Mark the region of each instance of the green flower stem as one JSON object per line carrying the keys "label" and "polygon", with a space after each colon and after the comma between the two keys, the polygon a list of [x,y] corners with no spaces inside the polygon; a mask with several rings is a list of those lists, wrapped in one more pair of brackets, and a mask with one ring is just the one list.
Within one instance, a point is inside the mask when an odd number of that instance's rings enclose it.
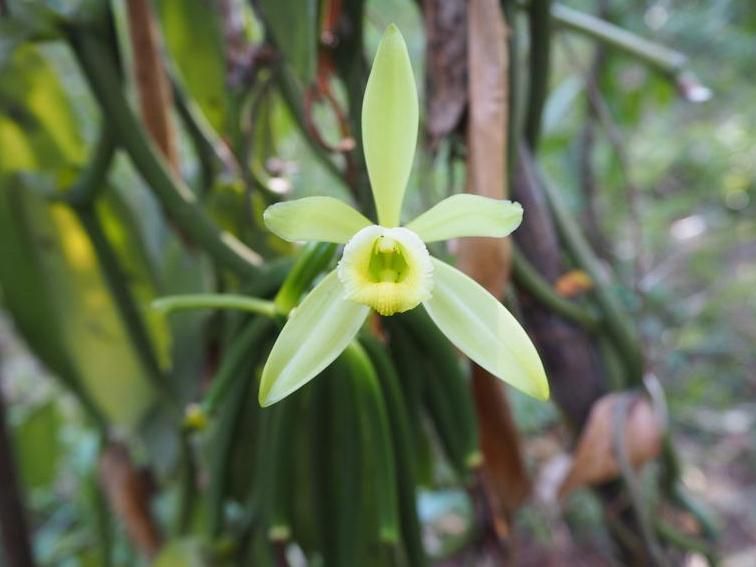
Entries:
{"label": "green flower stem", "polygon": [[131,341],[142,362],[147,377],[165,401],[175,403],[171,392],[160,366],[153,344],[128,284],[128,280],[121,266],[116,253],[108,240],[94,207],[89,206],[75,209],[77,215],[93,246],[101,269]]}
{"label": "green flower stem", "polygon": [[568,7],[561,4],[555,3],[551,9],[551,15],[555,24],[563,28],[583,34],[603,42],[608,45],[623,51],[641,60],[665,74],[674,77],[687,65],[687,58],[684,54],[648,40],[594,16]]}
{"label": "green flower stem", "polygon": [[[575,220],[562,200],[561,196],[541,172],[537,170],[531,156],[524,156],[523,162],[529,174],[538,176],[550,203],[556,225],[567,247],[579,266],[587,272],[594,284],[594,294],[602,312],[603,324],[625,363],[627,374],[631,385],[642,386],[644,365],[643,356],[634,332],[627,323],[628,317],[619,303],[612,290],[603,269]],[[521,153],[525,154],[525,150],[521,148]]]}
{"label": "green flower stem", "polygon": [[167,314],[177,311],[196,309],[233,309],[252,313],[270,318],[276,317],[280,313],[276,306],[273,302],[243,295],[231,294],[186,294],[167,296],[152,301],[153,308]]}
{"label": "green flower stem", "polygon": [[528,107],[525,122],[525,137],[530,148],[534,150],[537,146],[540,135],[543,110],[548,93],[551,41],[551,18],[550,14],[551,0],[531,0],[528,8],[529,16],[530,45],[529,70]]}
{"label": "green flower stem", "polygon": [[194,458],[194,454],[190,438],[190,434],[187,430],[183,429],[180,434],[180,460],[179,503],[176,507],[175,532],[176,536],[182,536],[188,533],[195,507],[197,491],[196,480],[197,482],[197,469]]}
{"label": "green flower stem", "polygon": [[514,244],[512,250],[512,264],[513,276],[517,284],[529,293],[542,304],[565,318],[575,322],[591,331],[595,331],[600,323],[599,317],[579,305],[568,300],[558,295],[553,288],[535,269]]}
{"label": "green flower stem", "polygon": [[200,245],[219,264],[243,278],[253,278],[259,275],[262,260],[257,254],[230,234],[220,231],[199,207],[195,196],[185,184],[171,174],[128,104],[122,92],[118,75],[118,67],[108,45],[87,29],[71,28],[69,32],[69,39],[81,67],[118,143],[127,151],[136,168],[153,191],[171,218],[192,240]]}
{"label": "green flower stem", "polygon": [[116,145],[108,127],[101,125],[98,137],[94,147],[94,151],[86,167],[82,172],[76,183],[64,198],[72,207],[81,207],[90,205],[105,185],[105,181],[116,151]]}
{"label": "green flower stem", "polygon": [[337,244],[318,242],[305,245],[281,287],[274,300],[275,305],[279,313],[287,313],[298,304],[302,294],[306,292],[316,277],[325,270],[333,258],[337,248]]}
{"label": "green flower stem", "polygon": [[[221,533],[223,526],[223,511],[227,480],[235,432],[241,411],[247,398],[247,391],[253,381],[253,366],[264,353],[261,348],[251,353],[251,349],[264,341],[275,324],[267,319],[255,318],[246,325],[224,354],[221,365],[214,378],[210,389],[202,404],[205,411],[211,415],[215,414],[223,401],[228,398],[228,403],[221,414],[215,441],[217,452],[213,458],[211,482],[208,492],[207,530],[210,537],[216,537]],[[232,392],[236,395],[228,396]]]}
{"label": "green flower stem", "polygon": [[183,86],[179,84],[175,77],[171,77],[172,92],[177,112],[183,124],[190,139],[200,166],[201,185],[204,190],[211,188],[218,169],[218,163],[222,161],[216,149],[218,144],[216,135],[212,128],[198,110],[193,102],[188,98]]}

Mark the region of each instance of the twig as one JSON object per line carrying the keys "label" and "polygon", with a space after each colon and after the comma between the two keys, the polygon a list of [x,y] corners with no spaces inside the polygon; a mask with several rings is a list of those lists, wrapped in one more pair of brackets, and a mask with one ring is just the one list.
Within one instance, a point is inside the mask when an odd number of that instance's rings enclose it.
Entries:
{"label": "twig", "polygon": [[590,36],[642,60],[664,74],[669,76],[676,77],[686,65],[688,60],[684,54],[643,38],[626,30],[595,16],[572,9],[556,2],[551,8],[551,15],[555,24],[567,29]]}
{"label": "twig", "polygon": [[34,567],[35,563],[33,557],[26,515],[22,501],[21,488],[17,474],[13,450],[7,428],[4,402],[2,392],[2,384],[0,380],[0,534],[2,538],[3,548],[0,552],[0,556],[4,556],[10,567]]}
{"label": "twig", "polygon": [[563,317],[579,324],[589,330],[595,331],[600,324],[600,318],[590,311],[556,294],[553,288],[535,269],[520,251],[517,246],[513,244],[512,249],[512,263],[513,277],[516,283],[541,303]]}
{"label": "twig", "polygon": [[128,104],[121,90],[114,60],[108,45],[86,29],[69,28],[69,39],[80,64],[117,140],[128,153],[135,166],[174,221],[193,241],[197,243],[221,265],[243,278],[253,278],[259,274],[262,261],[257,254],[229,233],[222,232],[199,207],[195,196],[189,188],[171,174],[143,130]]}

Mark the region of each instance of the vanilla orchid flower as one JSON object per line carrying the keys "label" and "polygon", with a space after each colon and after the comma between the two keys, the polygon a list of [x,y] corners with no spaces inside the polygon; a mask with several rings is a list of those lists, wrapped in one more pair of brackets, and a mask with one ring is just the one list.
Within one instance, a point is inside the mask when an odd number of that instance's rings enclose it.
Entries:
{"label": "vanilla orchid flower", "polygon": [[463,353],[492,374],[536,398],[548,399],[549,389],[542,363],[528,335],[500,302],[476,282],[452,266],[430,256],[425,243],[469,236],[505,237],[521,223],[522,209],[518,203],[462,193],[445,199],[403,227],[399,225],[402,202],[415,151],[418,127],[418,101],[416,87],[404,39],[396,26],[390,24],[381,40],[365,90],[362,113],[362,132],[365,157],[379,222],[377,226],[341,200],[328,197],[310,197],[272,205],[265,211],[264,220],[269,230],[289,241],[321,241],[345,244],[338,268],[326,275],[292,312],[273,347],[262,373],[259,400],[264,407],[283,399],[315,377],[342,353],[358,332],[372,309],[387,317],[422,305],[441,330]]}

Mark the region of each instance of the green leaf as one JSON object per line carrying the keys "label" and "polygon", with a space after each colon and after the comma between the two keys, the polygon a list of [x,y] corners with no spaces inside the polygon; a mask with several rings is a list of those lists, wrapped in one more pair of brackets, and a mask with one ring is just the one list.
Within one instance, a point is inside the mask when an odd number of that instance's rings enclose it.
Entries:
{"label": "green leaf", "polygon": [[472,360],[494,375],[533,397],[545,400],[549,398],[549,387],[540,358],[532,342],[522,327],[500,302],[476,282],[458,270],[438,260],[433,258],[435,285],[432,298],[424,302],[425,309],[444,334],[463,352]]}
{"label": "green leaf", "polygon": [[267,208],[264,214],[264,222],[271,231],[283,239],[291,241],[317,241],[339,243],[345,243],[361,229],[371,224],[369,220],[350,206],[342,201],[331,197],[308,197],[292,201],[274,204]]}
{"label": "green leaf", "polygon": [[517,228],[521,222],[523,213],[521,204],[509,201],[493,199],[471,194],[458,194],[443,200],[408,224],[407,228],[413,230],[425,242],[430,242],[461,237],[505,237]]}
{"label": "green leaf", "polygon": [[205,554],[201,540],[198,538],[184,538],[170,541],[164,546],[152,564],[153,567],[207,567],[211,564],[208,558]]}
{"label": "green leaf", "polygon": [[392,24],[386,30],[375,57],[365,92],[362,111],[362,131],[364,151],[379,221],[382,226],[392,227],[399,225],[402,203],[416,148],[418,127],[418,100],[415,82],[405,42],[397,27]]}
{"label": "green leaf", "polygon": [[[68,385],[74,389],[85,404],[96,414],[103,413],[118,425],[130,428],[136,424],[153,401],[153,393],[104,281],[88,238],[72,212],[62,204],[50,205],[31,184],[47,175],[78,169],[84,157],[84,149],[74,117],[64,92],[52,69],[32,46],[23,46],[16,50],[10,62],[0,74],[0,146],[12,150],[0,152],[0,257],[0,280],[6,304],[22,334],[36,354]],[[35,171],[44,175],[17,175],[22,171]]]}
{"label": "green leaf", "polygon": [[292,313],[274,345],[262,373],[259,399],[261,406],[268,406],[280,400],[301,387],[327,367],[347,346],[364,322],[370,310],[367,306],[344,299],[342,286],[334,270],[324,278]]}
{"label": "green leaf", "polygon": [[72,162],[81,162],[84,158],[84,147],[76,122],[66,95],[54,71],[34,46],[24,45],[16,49],[6,67],[0,71],[0,148],[0,173],[39,169],[56,170]]}
{"label": "green leaf", "polygon": [[57,466],[60,454],[60,447],[58,435],[61,425],[61,417],[54,402],[49,402],[36,408],[24,417],[22,421],[14,427],[15,435],[15,448],[21,476],[26,486],[33,488],[49,486],[55,478]]}

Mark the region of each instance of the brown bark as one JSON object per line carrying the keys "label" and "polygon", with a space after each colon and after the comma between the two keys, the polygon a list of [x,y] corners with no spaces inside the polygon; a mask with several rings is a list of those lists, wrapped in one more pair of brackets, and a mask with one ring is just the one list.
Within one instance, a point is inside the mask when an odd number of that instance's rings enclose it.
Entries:
{"label": "brown bark", "polygon": [[160,56],[160,47],[157,25],[148,0],[128,0],[126,4],[129,23],[129,32],[133,51],[134,73],[142,119],[153,140],[174,172],[178,172],[178,158],[174,126],[170,112],[172,104],[172,96],[169,81]]}
{"label": "brown bark", "polygon": [[[494,0],[472,0],[468,5],[467,51],[468,55],[468,192],[498,199],[507,198],[506,180],[508,77],[507,30],[498,2]],[[530,487],[522,456],[519,435],[514,425],[505,391],[499,380],[477,365],[473,365],[472,386],[478,420],[479,437],[484,458],[484,479],[490,507],[496,515],[495,527],[500,538],[506,537],[510,517],[528,495]],[[509,279],[510,263],[509,241],[487,238],[466,238],[459,243],[459,261],[461,269],[479,282],[497,298],[503,295]]]}

